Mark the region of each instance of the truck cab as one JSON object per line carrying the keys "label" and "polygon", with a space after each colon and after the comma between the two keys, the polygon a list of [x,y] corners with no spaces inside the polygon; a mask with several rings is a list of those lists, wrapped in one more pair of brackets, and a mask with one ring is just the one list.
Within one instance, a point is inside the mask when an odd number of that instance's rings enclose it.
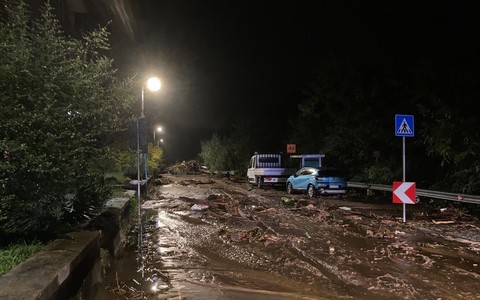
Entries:
{"label": "truck cab", "polygon": [[255,185],[260,188],[265,185],[284,185],[288,177],[294,173],[296,169],[290,166],[289,165],[289,158],[285,159],[285,156],[281,154],[260,154],[256,153],[251,157],[247,171],[247,181],[250,183]]}

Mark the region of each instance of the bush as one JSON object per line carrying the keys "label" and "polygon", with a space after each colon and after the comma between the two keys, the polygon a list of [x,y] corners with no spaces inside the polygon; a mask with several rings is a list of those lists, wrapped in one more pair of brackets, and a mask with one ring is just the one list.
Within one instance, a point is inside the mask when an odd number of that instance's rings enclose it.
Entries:
{"label": "bush", "polygon": [[6,1],[5,12],[0,25],[0,121],[0,238],[48,236],[68,230],[102,207],[110,192],[105,185],[101,161],[109,160],[101,140],[107,133],[114,132],[126,126],[132,102],[132,80],[120,81],[116,78],[112,60],[101,53],[109,49],[107,32],[105,28],[100,28],[85,35],[82,40],[74,40],[64,36],[48,2],[44,6],[38,19],[29,19],[24,1]]}

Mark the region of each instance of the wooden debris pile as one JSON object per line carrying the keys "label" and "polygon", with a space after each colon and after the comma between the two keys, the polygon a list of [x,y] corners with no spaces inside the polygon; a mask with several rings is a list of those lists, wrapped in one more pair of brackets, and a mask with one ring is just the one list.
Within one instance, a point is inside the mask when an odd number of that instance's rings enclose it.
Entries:
{"label": "wooden debris pile", "polygon": [[174,165],[167,168],[167,172],[176,175],[183,175],[194,174],[198,174],[200,169],[199,163],[195,160],[190,160],[188,161],[183,161],[180,163]]}

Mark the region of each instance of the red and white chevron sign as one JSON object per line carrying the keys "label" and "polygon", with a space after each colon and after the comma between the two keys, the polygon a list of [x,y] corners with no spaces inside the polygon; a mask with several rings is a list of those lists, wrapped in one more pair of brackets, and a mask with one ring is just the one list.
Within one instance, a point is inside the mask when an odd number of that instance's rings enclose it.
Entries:
{"label": "red and white chevron sign", "polygon": [[415,204],[416,203],[415,198],[416,200],[416,186],[415,182],[403,182],[395,181],[397,182],[393,182],[393,203]]}

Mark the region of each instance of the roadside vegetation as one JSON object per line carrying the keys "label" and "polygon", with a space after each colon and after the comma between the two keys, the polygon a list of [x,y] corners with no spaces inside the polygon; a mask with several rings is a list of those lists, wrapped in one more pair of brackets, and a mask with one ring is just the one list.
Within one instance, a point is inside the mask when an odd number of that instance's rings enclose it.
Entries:
{"label": "roadside vegetation", "polygon": [[124,183],[127,173],[136,172],[136,153],[129,148],[125,133],[132,118],[133,88],[137,86],[134,78],[119,78],[113,65],[113,60],[107,56],[110,50],[108,29],[101,26],[78,39],[66,37],[47,1],[36,18],[23,1],[6,1],[0,25],[0,157],[0,248],[2,252],[1,264],[7,266],[24,256],[18,253],[32,253],[38,249],[39,242],[46,241],[74,228],[99,212],[113,191],[110,186]]}
{"label": "roadside vegetation", "polygon": [[[0,23],[0,123],[0,276],[4,274],[33,254],[41,250],[44,244],[62,234],[76,228],[102,211],[107,200],[113,197],[124,196],[124,185],[137,175],[137,155],[130,145],[134,90],[139,88],[135,78],[120,78],[109,56],[109,33],[106,27],[100,27],[85,34],[81,40],[65,36],[51,8],[47,2],[38,14],[31,14],[27,5],[22,1],[6,1]],[[163,149],[150,144],[147,160],[149,170],[154,174],[158,173],[163,157]],[[131,197],[132,216],[136,216],[137,198]]]}
{"label": "roadside vegetation", "polygon": [[4,248],[0,248],[0,277],[6,273],[14,267],[42,249],[43,248],[43,244],[39,242],[30,242],[32,243],[14,244]]}

